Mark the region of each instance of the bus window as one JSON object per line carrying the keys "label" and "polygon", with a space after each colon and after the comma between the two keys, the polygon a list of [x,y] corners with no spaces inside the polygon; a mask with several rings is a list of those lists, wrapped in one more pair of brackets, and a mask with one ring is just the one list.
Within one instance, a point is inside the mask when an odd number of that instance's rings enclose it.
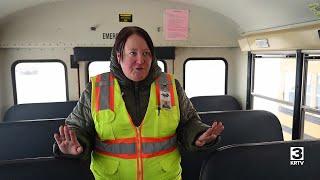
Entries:
{"label": "bus window", "polygon": [[305,112],[304,115],[304,131],[303,138],[306,139],[311,139],[320,138],[320,109],[319,105],[320,97],[320,61],[318,60],[307,60],[307,77],[306,82],[307,80],[306,91],[306,99],[303,107]]}
{"label": "bus window", "polygon": [[221,58],[206,58],[198,59],[194,58],[190,58],[185,61],[184,67],[184,85],[186,94],[190,98],[196,96],[222,95],[226,94],[227,76],[227,63],[225,59]]}
{"label": "bus window", "polygon": [[311,105],[311,95],[312,97],[311,93],[312,87],[311,82],[314,78],[313,75],[309,74],[307,76],[306,94],[305,98],[306,96],[305,105],[306,105],[310,107]]}
{"label": "bus window", "polygon": [[[89,78],[102,73],[109,72],[110,72],[110,61],[92,61],[91,63],[90,61],[88,68]],[[165,62],[161,60],[158,60],[157,62],[162,71],[165,72]]]}
{"label": "bus window", "polygon": [[293,111],[293,107],[295,88],[295,75],[296,63],[295,58],[266,57],[255,58],[254,68],[253,73],[254,71],[254,85],[252,94],[253,96],[253,109],[260,109],[269,111],[275,114],[279,119],[282,126],[284,138],[286,140],[291,140],[292,134]]}
{"label": "bus window", "polygon": [[110,61],[92,61],[94,62],[90,62],[89,67],[88,65],[89,78],[97,75],[102,73],[109,72],[110,72]]}
{"label": "bus window", "polygon": [[166,69],[166,65],[164,60],[158,60],[157,63],[160,68],[161,68],[162,72],[167,72]]}
{"label": "bus window", "polygon": [[66,69],[65,65],[62,61],[58,60],[22,60],[20,61],[16,61],[13,65],[13,83],[15,87],[15,104],[31,103],[50,102],[68,101],[67,92],[67,85]]}

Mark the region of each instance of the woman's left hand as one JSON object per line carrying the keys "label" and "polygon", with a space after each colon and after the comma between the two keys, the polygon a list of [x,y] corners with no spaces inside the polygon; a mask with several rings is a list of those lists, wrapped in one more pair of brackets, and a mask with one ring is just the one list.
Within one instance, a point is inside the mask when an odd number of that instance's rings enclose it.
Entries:
{"label": "woman's left hand", "polygon": [[217,136],[221,134],[221,133],[224,129],[224,127],[222,123],[220,122],[214,122],[210,128],[200,136],[199,137],[195,142],[195,145],[199,147],[201,147],[207,143],[209,143],[213,141],[217,138]]}

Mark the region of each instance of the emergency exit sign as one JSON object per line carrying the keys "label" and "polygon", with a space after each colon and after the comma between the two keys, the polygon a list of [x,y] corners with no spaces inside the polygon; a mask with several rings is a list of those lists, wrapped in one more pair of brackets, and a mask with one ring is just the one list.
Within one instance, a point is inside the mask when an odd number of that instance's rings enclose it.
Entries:
{"label": "emergency exit sign", "polygon": [[132,14],[119,14],[119,22],[132,22]]}

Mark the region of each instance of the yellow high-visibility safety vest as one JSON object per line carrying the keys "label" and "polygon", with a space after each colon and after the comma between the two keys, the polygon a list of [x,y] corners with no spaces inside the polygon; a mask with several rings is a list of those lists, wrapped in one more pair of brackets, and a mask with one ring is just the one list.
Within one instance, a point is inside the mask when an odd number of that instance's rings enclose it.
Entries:
{"label": "yellow high-visibility safety vest", "polygon": [[149,101],[148,107],[144,118],[140,126],[136,127],[133,123],[131,118],[126,108],[125,103],[122,97],[120,87],[117,81],[111,73],[105,73],[91,78],[92,84],[91,111],[97,135],[94,151],[92,153],[92,159],[90,168],[94,175],[95,179],[99,179],[104,180],[109,179],[132,180],[130,179],[143,180],[155,179],[176,180],[181,179],[180,155],[177,146],[176,129],[179,123],[180,117],[179,105],[175,82],[174,78],[170,74],[162,73],[160,77],[151,85]]}

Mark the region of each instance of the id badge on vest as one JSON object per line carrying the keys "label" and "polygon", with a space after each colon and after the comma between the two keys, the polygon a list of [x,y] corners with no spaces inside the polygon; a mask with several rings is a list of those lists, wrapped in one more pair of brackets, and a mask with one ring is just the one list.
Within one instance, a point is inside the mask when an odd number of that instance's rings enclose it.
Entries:
{"label": "id badge on vest", "polygon": [[171,96],[169,92],[167,91],[161,91],[160,89],[160,107],[166,109],[170,109],[172,108],[171,103]]}

